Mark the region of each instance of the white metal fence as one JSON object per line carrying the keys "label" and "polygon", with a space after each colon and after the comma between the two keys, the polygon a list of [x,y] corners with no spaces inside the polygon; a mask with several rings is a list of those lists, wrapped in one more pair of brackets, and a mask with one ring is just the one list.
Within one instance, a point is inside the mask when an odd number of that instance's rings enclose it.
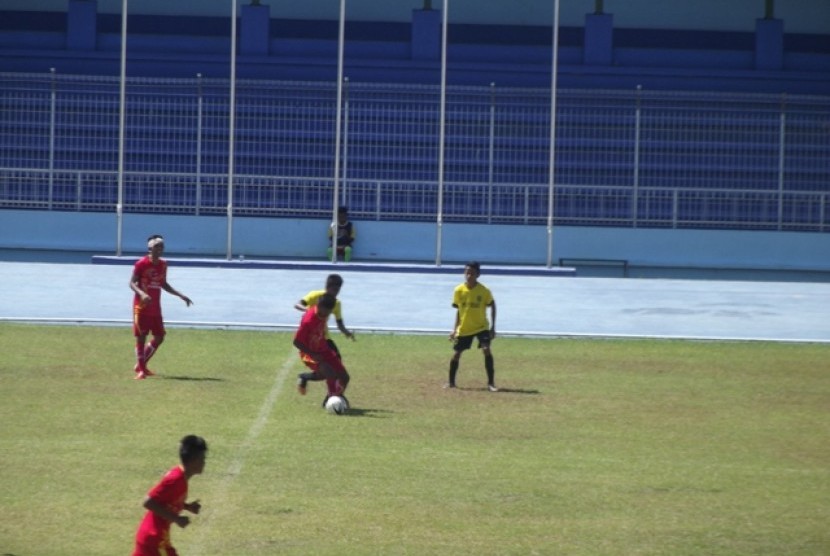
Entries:
{"label": "white metal fence", "polygon": [[[557,99],[555,215],[556,224],[658,227],[688,227],[830,231],[830,98],[648,91],[559,90]],[[0,74],[0,207],[86,211],[115,211],[118,191],[118,79],[50,74]],[[544,224],[547,218],[550,111],[550,90],[502,89],[495,87],[452,87],[447,90],[447,133],[445,159],[444,221]],[[124,211],[224,215],[227,206],[229,101],[227,80],[195,79],[128,79],[127,87]],[[237,81],[233,215],[330,217],[333,202],[336,90],[332,83]],[[401,220],[435,220],[437,210],[439,87],[347,82],[344,93],[340,200],[356,219]]]}

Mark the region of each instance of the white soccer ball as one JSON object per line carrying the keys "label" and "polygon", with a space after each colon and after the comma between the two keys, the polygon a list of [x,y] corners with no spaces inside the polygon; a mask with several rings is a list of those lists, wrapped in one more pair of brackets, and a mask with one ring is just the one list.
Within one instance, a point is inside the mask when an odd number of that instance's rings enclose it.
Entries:
{"label": "white soccer ball", "polygon": [[348,407],[345,401],[342,397],[336,396],[330,396],[324,405],[328,413],[341,415],[345,413]]}

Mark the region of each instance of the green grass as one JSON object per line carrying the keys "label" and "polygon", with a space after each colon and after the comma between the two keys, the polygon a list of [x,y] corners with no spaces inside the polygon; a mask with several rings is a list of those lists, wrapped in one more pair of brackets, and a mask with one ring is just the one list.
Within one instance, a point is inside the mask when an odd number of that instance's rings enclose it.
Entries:
{"label": "green grass", "polygon": [[176,460],[177,441],[189,432],[207,437],[210,448],[206,472],[190,482],[190,499],[200,498],[204,510],[185,531],[174,527],[173,542],[186,555],[357,554],[437,554],[698,555],[702,554],[817,555],[830,552],[830,345],[661,341],[551,340],[500,338],[493,345],[500,393],[486,392],[481,354],[471,350],[462,358],[458,391],[442,390],[451,349],[445,338],[428,336],[362,335],[356,343],[337,338],[354,381],[348,393],[355,411],[342,417],[328,415],[319,407],[324,388],[312,383],[308,397],[296,394],[293,380],[300,367],[287,333],[173,330],[151,366],[162,376],[134,382],[131,331],[119,328],[45,327],[3,324],[0,335],[0,554],[25,555],[129,554],[142,510],[139,505],[146,492]]}

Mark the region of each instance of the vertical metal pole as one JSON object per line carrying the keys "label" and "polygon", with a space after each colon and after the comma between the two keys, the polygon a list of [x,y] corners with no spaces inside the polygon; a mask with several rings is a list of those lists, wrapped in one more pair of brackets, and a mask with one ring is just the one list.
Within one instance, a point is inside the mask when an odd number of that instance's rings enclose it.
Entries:
{"label": "vertical metal pole", "polygon": [[349,126],[349,78],[344,76],[344,91],[343,138],[342,187],[340,199],[341,199],[340,205],[348,205],[347,189],[348,185],[348,150]]}
{"label": "vertical metal pole", "polygon": [[440,103],[439,114],[438,192],[436,226],[437,224],[436,239],[436,250],[435,263],[438,267],[441,264],[443,221],[444,170],[445,148],[446,104],[447,46],[447,35],[449,0],[443,0],[442,27]]}
{"label": "vertical metal pole", "polygon": [[382,192],[381,182],[377,180],[376,185],[376,209],[375,220],[380,221],[381,217]]}
{"label": "vertical metal pole", "polygon": [[122,253],[123,231],[124,176],[126,103],[126,53],[128,0],[122,0],[122,19],[120,65],[120,86],[119,109],[119,131],[117,184],[118,188],[116,210],[117,224],[116,255],[120,257]]}
{"label": "vertical metal pole", "polygon": [[634,228],[638,228],[639,206],[639,181],[640,159],[641,133],[641,85],[637,85],[636,92],[635,127],[634,162],[633,177],[633,194],[631,210],[632,214],[632,223]]}
{"label": "vertical metal pole", "polygon": [[491,81],[490,110],[489,148],[488,157],[488,192],[487,215],[487,220],[488,224],[492,222],[493,188],[494,176],[494,152],[495,130],[495,83]]}
{"label": "vertical metal pole", "polygon": [[678,225],[679,213],[679,190],[675,188],[672,192],[672,229],[677,229]]}
{"label": "vertical metal pole", "polygon": [[195,215],[200,215],[202,196],[201,169],[202,169],[202,137],[203,115],[203,101],[202,78],[202,73],[197,73],[197,120],[196,143],[196,169],[195,174],[196,180],[195,203]]}
{"label": "vertical metal pole", "polygon": [[553,264],[553,233],[554,219],[555,161],[556,115],[557,85],[558,53],[559,18],[559,0],[554,0],[552,52],[551,87],[550,130],[549,175],[548,213],[547,224],[547,267],[551,268]]}
{"label": "vertical metal pole", "polygon": [[48,209],[51,210],[53,206],[54,186],[54,175],[56,119],[56,91],[55,68],[50,68],[51,78],[50,114],[49,149],[49,165],[48,188]]}
{"label": "vertical metal pole", "polygon": [[228,145],[228,170],[227,193],[227,239],[226,254],[227,260],[231,260],[233,252],[233,205],[235,162],[235,117],[236,95],[236,68],[237,36],[237,0],[232,0],[231,29],[231,52],[230,75],[229,120]]}
{"label": "vertical metal pole", "polygon": [[786,93],[782,94],[779,122],[779,142],[778,165],[778,208],[777,212],[778,226],[779,231],[783,230],[784,206],[784,188],[785,166],[785,143],[786,121]]}
{"label": "vertical metal pole", "polygon": [[340,0],[338,43],[337,80],[336,107],[335,136],[335,157],[333,182],[334,186],[333,195],[333,207],[331,229],[332,234],[331,241],[331,263],[337,263],[337,238],[338,224],[337,217],[339,205],[338,201],[340,178],[340,159],[342,119],[343,79],[345,24],[345,16],[346,0]]}

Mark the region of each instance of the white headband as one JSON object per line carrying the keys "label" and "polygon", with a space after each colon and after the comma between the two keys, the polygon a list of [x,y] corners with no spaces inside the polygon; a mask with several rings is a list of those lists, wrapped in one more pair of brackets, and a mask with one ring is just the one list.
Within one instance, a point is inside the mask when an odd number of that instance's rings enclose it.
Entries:
{"label": "white headband", "polygon": [[159,237],[155,237],[157,238],[150,239],[148,242],[148,249],[152,249],[155,245],[161,244],[165,243],[164,242],[163,238]]}

